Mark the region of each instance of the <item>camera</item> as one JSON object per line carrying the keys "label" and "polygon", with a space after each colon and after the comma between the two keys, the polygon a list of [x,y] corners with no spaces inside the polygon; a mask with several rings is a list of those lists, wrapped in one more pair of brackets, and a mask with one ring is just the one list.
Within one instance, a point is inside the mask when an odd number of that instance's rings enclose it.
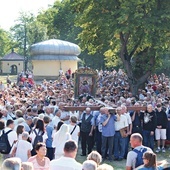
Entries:
{"label": "camera", "polygon": [[108,110],[111,115],[114,115],[115,113],[115,108],[109,108]]}

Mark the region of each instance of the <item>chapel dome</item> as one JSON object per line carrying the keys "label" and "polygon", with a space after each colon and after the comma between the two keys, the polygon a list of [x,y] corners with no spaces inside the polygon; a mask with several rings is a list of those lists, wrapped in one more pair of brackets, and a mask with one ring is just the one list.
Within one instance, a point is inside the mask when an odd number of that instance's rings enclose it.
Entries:
{"label": "chapel dome", "polygon": [[81,52],[80,48],[79,46],[75,44],[70,42],[57,39],[51,39],[49,40],[48,40],[34,44],[31,46],[30,51],[30,52],[32,56],[43,55],[49,55],[66,56],[78,56]]}

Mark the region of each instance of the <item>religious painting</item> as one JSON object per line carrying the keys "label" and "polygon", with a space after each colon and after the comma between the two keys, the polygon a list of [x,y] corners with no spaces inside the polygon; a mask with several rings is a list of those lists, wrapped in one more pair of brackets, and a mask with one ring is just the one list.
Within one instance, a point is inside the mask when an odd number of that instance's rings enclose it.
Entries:
{"label": "religious painting", "polygon": [[77,70],[76,69],[75,76],[75,98],[77,98],[82,95],[84,94],[89,95],[95,97],[96,90],[96,86],[97,72],[95,70],[88,68],[81,68]]}

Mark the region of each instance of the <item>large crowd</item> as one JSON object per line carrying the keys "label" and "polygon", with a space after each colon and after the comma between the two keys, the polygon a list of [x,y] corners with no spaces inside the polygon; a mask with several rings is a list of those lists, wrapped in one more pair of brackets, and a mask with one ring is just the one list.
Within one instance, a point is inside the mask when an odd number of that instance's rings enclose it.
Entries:
{"label": "large crowd", "polygon": [[[107,160],[111,162],[126,159],[126,163],[125,167],[128,170],[137,168],[136,162],[137,152],[131,151],[131,147],[138,150],[146,148],[146,156],[161,152],[169,152],[168,148],[166,145],[170,139],[170,79],[163,74],[159,75],[151,75],[145,84],[144,88],[138,89],[138,93],[135,97],[131,94],[127,76],[120,68],[118,71],[114,70],[108,71],[98,71],[98,76],[97,80],[96,93],[95,97],[83,94],[78,98],[74,98],[74,81],[70,70],[65,75],[61,74],[57,80],[53,81],[44,80],[38,83],[34,82],[31,72],[26,73],[22,72],[18,77],[17,82],[13,82],[8,79],[7,84],[0,83],[0,135],[7,134],[8,140],[8,151],[4,151],[1,147],[2,141],[0,137],[0,150],[3,159],[2,170],[10,168],[8,166],[16,163],[16,165],[24,170],[29,167],[35,170],[74,169],[82,169],[87,170],[113,168],[106,164],[99,165],[103,161]],[[94,156],[99,161],[94,161],[94,158],[86,160],[82,165],[75,160],[79,146],[81,150],[81,156],[87,157]],[[65,110],[65,106],[85,106],[85,111],[69,111]],[[135,111],[126,109],[130,106],[146,106],[146,111]],[[99,110],[91,110],[91,106],[100,106]],[[148,163],[144,161],[144,165]],[[114,113],[112,108],[115,108]],[[157,161],[154,155],[155,160],[153,162]]]}

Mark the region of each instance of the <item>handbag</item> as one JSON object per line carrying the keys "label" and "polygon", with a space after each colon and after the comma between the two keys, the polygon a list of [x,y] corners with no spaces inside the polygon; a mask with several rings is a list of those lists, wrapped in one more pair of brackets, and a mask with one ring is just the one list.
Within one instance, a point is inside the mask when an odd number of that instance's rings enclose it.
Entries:
{"label": "handbag", "polygon": [[70,134],[71,136],[74,131],[77,125],[76,124]]}
{"label": "handbag", "polygon": [[126,132],[125,128],[121,128],[123,129],[120,129],[120,133],[122,138],[128,137],[126,136]]}

